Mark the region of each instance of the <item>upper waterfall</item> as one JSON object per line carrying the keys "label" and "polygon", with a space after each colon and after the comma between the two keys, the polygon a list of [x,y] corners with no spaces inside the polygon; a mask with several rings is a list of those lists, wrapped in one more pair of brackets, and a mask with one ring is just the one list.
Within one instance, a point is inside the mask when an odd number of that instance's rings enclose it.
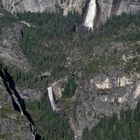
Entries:
{"label": "upper waterfall", "polygon": [[85,26],[91,29],[93,29],[93,25],[94,23],[93,22],[95,18],[96,14],[97,7],[96,2],[96,0],[90,0],[87,13],[84,24]]}

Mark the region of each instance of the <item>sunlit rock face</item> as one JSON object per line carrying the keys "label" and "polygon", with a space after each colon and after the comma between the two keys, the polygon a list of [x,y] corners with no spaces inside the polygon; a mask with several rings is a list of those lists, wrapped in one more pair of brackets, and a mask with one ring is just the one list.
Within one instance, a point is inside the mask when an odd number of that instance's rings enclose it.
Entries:
{"label": "sunlit rock face", "polygon": [[34,12],[45,12],[43,11],[51,12],[55,12],[56,8],[55,10],[55,5],[57,5],[57,0],[2,0],[3,6],[6,10],[11,12],[12,13],[16,13],[29,12],[27,11]]}
{"label": "sunlit rock face", "polygon": [[57,12],[59,8],[57,7],[60,7],[63,11],[63,15],[66,16],[69,12],[73,13],[76,12],[80,14],[82,19],[83,19],[83,24],[88,27],[91,28],[93,28],[93,26],[97,26],[101,24],[101,23],[105,23],[107,19],[108,19],[114,15],[119,15],[124,12],[126,13],[130,13],[134,14],[138,13],[139,10],[140,12],[140,0],[95,0],[2,0],[2,5],[6,10],[11,12],[12,13],[21,13],[30,11],[31,12]]}
{"label": "sunlit rock face", "polygon": [[81,15],[84,8],[85,8],[86,2],[87,4],[89,0],[58,0],[62,2],[59,2],[59,6],[63,9],[63,15],[66,16],[69,12],[73,13],[74,12],[79,13]]}
{"label": "sunlit rock face", "polygon": [[126,0],[128,1],[124,0],[98,0],[100,13],[100,22],[104,23],[106,20],[114,15],[120,15],[122,13],[136,14],[139,10],[140,12],[140,1],[138,0]]}
{"label": "sunlit rock face", "polygon": [[[123,76],[115,77],[115,76],[110,78],[104,75],[99,76],[101,77],[97,76],[94,78],[94,82],[97,88],[100,89],[111,89],[113,87],[123,87],[127,85],[129,85],[133,83],[132,80],[127,78],[128,77]],[[91,82],[93,82],[93,79],[91,79]]]}
{"label": "sunlit rock face", "polygon": [[4,62],[5,63],[15,66],[21,69],[22,70],[29,71],[31,68],[30,64],[28,63],[27,59],[23,53],[22,52],[21,48],[19,47],[20,45],[20,40],[22,37],[22,26],[17,24],[15,24],[14,27],[5,28],[1,29],[0,34],[0,60],[1,58]]}
{"label": "sunlit rock face", "polygon": [[133,108],[135,107],[137,102],[140,98],[140,79],[139,81],[140,75],[138,74],[127,75],[120,71],[112,70],[107,73],[103,74],[104,73],[96,74],[98,75],[92,77],[91,79],[83,81],[80,82],[77,88],[75,98],[76,96],[76,103],[77,103],[75,115],[77,122],[77,130],[82,131],[82,129],[87,127],[90,129],[97,124],[100,120],[102,118],[105,116],[111,116],[115,113],[119,116],[121,110],[125,110],[129,108]]}
{"label": "sunlit rock face", "polygon": [[140,10],[140,0],[104,0],[65,0],[67,1],[62,1],[61,4],[59,3],[60,6],[63,10],[63,14],[66,15],[70,12],[78,12],[83,20],[83,24],[87,27],[91,29],[95,28],[93,27],[97,27],[101,24],[104,24],[107,20],[108,19],[112,17],[114,15],[119,15],[123,13],[134,14],[138,13]]}
{"label": "sunlit rock face", "polygon": [[[140,1],[138,0],[126,0],[128,1],[124,0],[90,0],[86,10],[87,12],[84,23],[85,26],[89,28],[93,29],[93,27],[99,26],[101,24],[105,23],[107,19],[111,18],[114,15],[119,15],[123,13],[134,14],[138,13],[140,10]],[[95,19],[96,18],[98,19]]]}
{"label": "sunlit rock face", "polygon": [[82,12],[82,10],[85,4],[85,1],[87,0],[2,0],[2,4],[0,5],[4,5],[3,6],[6,10],[11,12],[12,13],[21,13],[30,11],[31,12],[57,12],[57,8],[59,7],[63,9],[63,14],[66,15],[70,12],[74,12],[75,11],[79,13],[80,15]]}

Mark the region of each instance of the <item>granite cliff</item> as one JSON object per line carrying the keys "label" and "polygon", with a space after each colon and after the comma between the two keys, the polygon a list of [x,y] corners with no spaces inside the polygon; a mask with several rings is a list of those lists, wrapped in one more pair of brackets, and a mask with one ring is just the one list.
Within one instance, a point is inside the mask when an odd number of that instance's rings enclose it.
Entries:
{"label": "granite cliff", "polygon": [[[1,62],[0,97],[0,139],[4,140],[15,139],[25,140],[34,138],[31,134],[35,135],[33,129],[29,127],[29,120],[25,118],[28,112],[35,122],[36,130],[44,139],[77,140],[86,140],[82,138],[83,132],[86,128],[92,129],[99,124],[100,120],[111,117],[116,114],[117,118],[120,118],[122,110],[135,109],[140,98],[140,44],[139,35],[140,37],[139,19],[140,1],[136,1],[112,0],[108,1],[94,0],[89,1],[83,0],[59,1],[17,0],[3,0],[1,6],[12,13],[0,11],[0,58]],[[105,22],[107,19],[112,17],[112,20],[109,21],[101,28],[92,32],[85,30],[80,31],[73,28],[81,17],[84,25],[91,28]],[[15,80],[15,84],[10,83],[4,71],[8,69],[10,77]],[[58,108],[53,111],[50,105],[51,98]],[[21,111],[17,110],[15,111],[12,105],[13,101],[18,104]],[[124,12],[138,15],[129,15],[123,14],[117,17],[113,17],[113,15],[119,15]],[[63,15],[57,12],[59,7],[63,9]],[[21,98],[26,102],[20,105]],[[74,15],[74,11],[78,12],[80,16]],[[17,13],[23,13],[21,15],[12,16]],[[17,91],[20,96],[20,101],[17,97]],[[94,5],[94,13],[90,11]],[[51,14],[41,12],[56,12]],[[29,11],[34,13],[24,13]],[[68,15],[69,11],[73,13]],[[3,70],[4,66],[8,68]],[[48,99],[48,92],[50,95]],[[27,111],[25,108],[26,103]],[[135,128],[139,131],[138,127]],[[11,96],[9,92],[12,92]]]}
{"label": "granite cliff", "polygon": [[[57,12],[60,7],[63,11],[63,14],[66,15],[70,12],[78,12],[81,16],[81,17],[84,21],[87,15],[88,11],[88,10],[90,6],[90,2],[92,4],[90,0],[65,0],[67,1],[61,0],[10,0],[2,0],[2,4],[4,8],[14,14],[18,13],[29,12]],[[93,25],[97,26],[103,23],[114,15],[119,15],[122,13],[128,13],[135,14],[139,12],[140,8],[140,1],[138,0],[97,0],[93,0],[96,4],[96,8],[91,7],[91,9],[94,9],[93,13],[95,13],[95,18],[91,19],[95,24]],[[89,16],[92,16],[92,12],[91,15]]]}

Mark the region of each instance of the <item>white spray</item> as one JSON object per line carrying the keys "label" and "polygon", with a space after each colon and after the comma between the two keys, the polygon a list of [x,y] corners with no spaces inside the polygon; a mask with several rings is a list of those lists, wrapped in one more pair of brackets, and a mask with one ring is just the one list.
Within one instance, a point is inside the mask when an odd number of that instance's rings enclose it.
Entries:
{"label": "white spray", "polygon": [[51,104],[53,111],[57,110],[56,109],[56,107],[53,95],[52,87],[48,87],[47,90],[48,90],[48,94]]}
{"label": "white spray", "polygon": [[90,0],[88,10],[85,21],[84,25],[90,29],[93,29],[93,25],[94,23],[93,22],[95,18],[96,14],[97,7],[96,2],[96,0]]}

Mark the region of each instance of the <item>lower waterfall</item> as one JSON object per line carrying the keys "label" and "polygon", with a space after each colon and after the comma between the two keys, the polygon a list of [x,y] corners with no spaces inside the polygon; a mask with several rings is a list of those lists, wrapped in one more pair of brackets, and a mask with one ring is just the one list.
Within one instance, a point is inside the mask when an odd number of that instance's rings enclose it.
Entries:
{"label": "lower waterfall", "polygon": [[95,18],[97,9],[96,0],[90,0],[87,13],[85,20],[84,25],[90,29],[94,30],[93,29],[93,27],[94,23],[93,23]]}
{"label": "lower waterfall", "polygon": [[56,109],[56,107],[54,99],[52,87],[48,87],[47,90],[48,90],[48,94],[51,104],[53,111],[57,110]]}

